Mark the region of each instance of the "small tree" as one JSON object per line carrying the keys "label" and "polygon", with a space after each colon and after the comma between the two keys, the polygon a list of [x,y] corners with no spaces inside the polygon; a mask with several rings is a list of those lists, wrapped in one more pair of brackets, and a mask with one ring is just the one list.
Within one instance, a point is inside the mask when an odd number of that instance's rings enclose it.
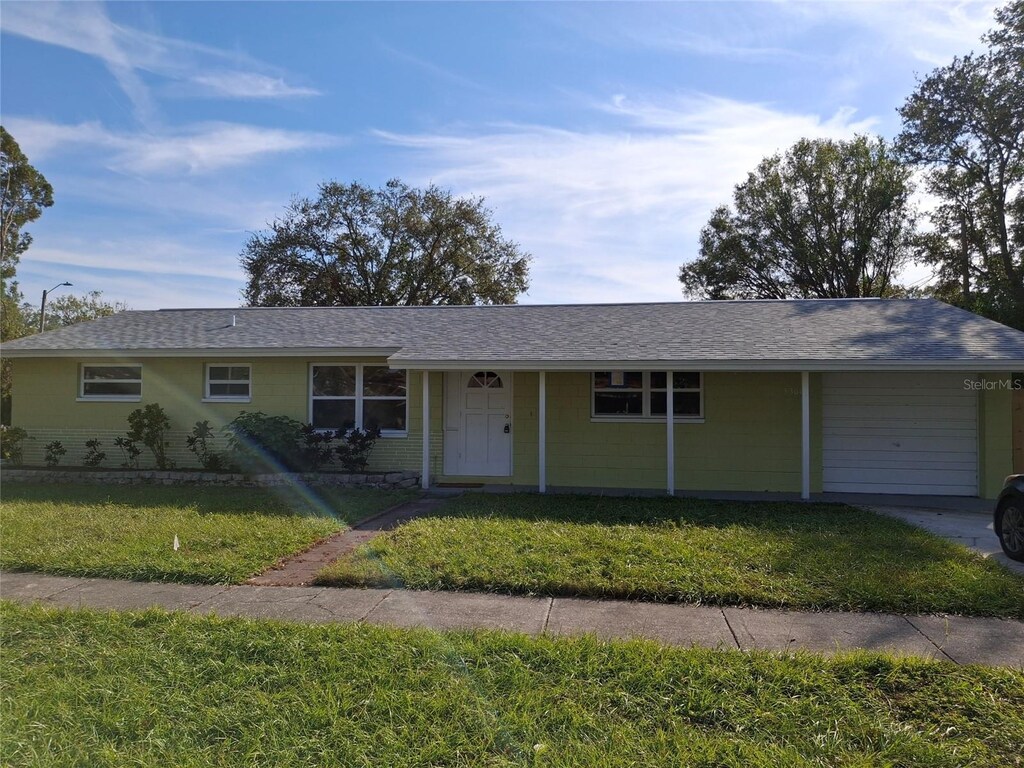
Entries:
{"label": "small tree", "polygon": [[128,439],[135,443],[140,443],[152,452],[157,468],[161,469],[167,469],[173,466],[173,462],[169,459],[166,452],[169,444],[166,438],[170,427],[170,422],[166,414],[158,404],[153,403],[131,412],[128,417],[129,428]]}

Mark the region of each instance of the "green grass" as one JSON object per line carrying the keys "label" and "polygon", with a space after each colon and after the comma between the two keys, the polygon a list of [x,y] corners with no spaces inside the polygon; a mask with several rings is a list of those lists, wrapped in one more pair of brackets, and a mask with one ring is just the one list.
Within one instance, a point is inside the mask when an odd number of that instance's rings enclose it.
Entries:
{"label": "green grass", "polygon": [[896,520],[842,505],[714,502],[679,499],[467,494],[446,505],[435,516],[418,519],[378,538],[324,569],[319,583],[334,585],[402,585],[419,589],[477,590],[550,595],[572,595],[800,608],[988,615],[1024,618],[1024,579],[960,546]]}
{"label": "green grass", "polygon": [[0,604],[1,764],[13,766],[272,766],[280,768],[322,766],[745,766],[1020,766],[1024,737],[1024,673],[859,653],[832,657],[666,648],[642,641],[603,643],[591,637],[571,639],[531,638],[499,633],[434,633],[358,625],[306,626],[254,620],[204,618],[153,611],[131,614],[64,611]]}
{"label": "green grass", "polygon": [[[195,486],[141,486],[47,485],[8,483],[3,486],[3,500],[0,512],[0,568],[12,570],[40,571],[52,574],[179,582],[238,583],[267,568],[283,556],[303,550],[316,541],[345,527],[349,523],[396,503],[410,494],[363,490],[300,492],[287,489],[250,489]],[[173,551],[174,535],[179,537],[180,550]]]}

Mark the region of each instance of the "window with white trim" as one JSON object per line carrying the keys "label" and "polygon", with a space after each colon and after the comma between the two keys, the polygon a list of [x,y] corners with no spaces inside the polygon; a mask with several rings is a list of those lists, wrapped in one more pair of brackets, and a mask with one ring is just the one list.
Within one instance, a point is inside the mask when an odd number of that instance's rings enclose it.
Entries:
{"label": "window with white trim", "polygon": [[142,365],[82,365],[80,371],[79,397],[83,399],[136,401],[141,399],[142,385]]}
{"label": "window with white trim", "polygon": [[205,370],[204,400],[247,402],[251,400],[251,364],[207,364]]}
{"label": "window with white trim", "polygon": [[383,435],[405,435],[407,428],[407,371],[393,370],[386,366],[366,364],[312,364],[310,376],[310,422],[316,429],[380,429]]}
{"label": "window with white trim", "polygon": [[[664,420],[666,413],[666,407],[669,390],[666,371],[604,371],[592,373],[592,418],[600,420],[621,420],[625,421]],[[703,400],[702,375],[698,372],[673,372],[671,386],[674,419],[680,421],[699,419],[703,417]]]}

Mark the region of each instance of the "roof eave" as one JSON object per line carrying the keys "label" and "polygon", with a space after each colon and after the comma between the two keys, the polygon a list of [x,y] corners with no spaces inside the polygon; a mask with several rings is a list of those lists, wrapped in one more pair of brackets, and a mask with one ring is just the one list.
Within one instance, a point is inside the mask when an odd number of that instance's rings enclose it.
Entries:
{"label": "roof eave", "polygon": [[876,360],[824,359],[810,360],[699,360],[504,360],[496,358],[467,360],[392,357],[388,359],[392,368],[427,370],[466,370],[495,369],[510,371],[545,371],[652,370],[751,371],[775,372],[913,370],[967,372],[995,371],[1004,372],[1024,367],[1024,358],[1010,359],[979,358],[975,359],[915,360],[880,359]]}
{"label": "roof eave", "polygon": [[3,349],[0,353],[1,358],[80,358],[84,359],[101,357],[118,358],[191,357],[207,358],[214,357],[376,357],[387,358],[399,351],[401,347],[384,347],[231,347],[180,348],[104,349],[100,348],[80,349]]}

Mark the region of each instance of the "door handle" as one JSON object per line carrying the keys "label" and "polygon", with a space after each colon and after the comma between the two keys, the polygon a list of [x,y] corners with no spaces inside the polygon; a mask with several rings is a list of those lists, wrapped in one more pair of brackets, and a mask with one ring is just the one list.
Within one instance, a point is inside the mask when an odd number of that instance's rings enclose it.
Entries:
{"label": "door handle", "polygon": [[505,434],[509,434],[510,432],[510,424],[506,423],[504,426],[504,430],[503,430]]}

